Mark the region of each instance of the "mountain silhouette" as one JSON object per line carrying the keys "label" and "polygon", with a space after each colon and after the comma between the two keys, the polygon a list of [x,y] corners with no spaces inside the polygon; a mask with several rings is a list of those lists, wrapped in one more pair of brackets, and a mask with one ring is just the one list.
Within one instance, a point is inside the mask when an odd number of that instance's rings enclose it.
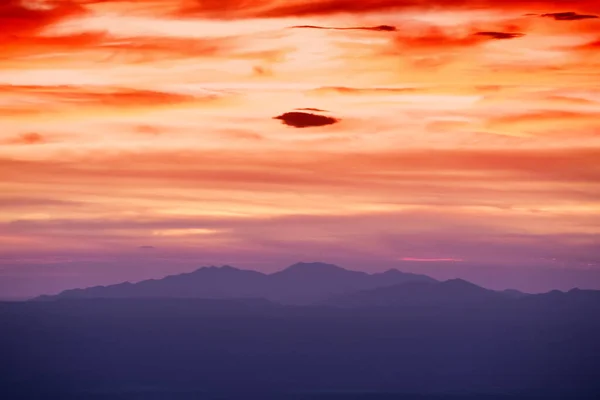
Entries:
{"label": "mountain silhouette", "polygon": [[261,298],[284,304],[309,304],[325,300],[334,296],[364,290],[410,282],[419,282],[432,283],[438,281],[427,276],[402,272],[395,270],[372,274],[348,270],[332,264],[315,262],[311,263],[296,263],[281,271],[270,274],[265,274],[255,271],[238,269],[230,266],[214,267],[204,267],[189,273],[167,276],[161,279],[152,279],[134,283],[126,282],[114,285],[66,290],[54,296],[40,296],[36,300],[66,299],[119,298],[192,298],[219,299],[240,299]]}
{"label": "mountain silhouette", "polygon": [[456,306],[481,305],[505,299],[513,299],[514,296],[501,292],[486,289],[461,279],[453,279],[442,282],[420,282],[416,281],[339,295],[327,300],[322,304],[345,307],[395,307],[402,306],[406,307],[425,306]]}

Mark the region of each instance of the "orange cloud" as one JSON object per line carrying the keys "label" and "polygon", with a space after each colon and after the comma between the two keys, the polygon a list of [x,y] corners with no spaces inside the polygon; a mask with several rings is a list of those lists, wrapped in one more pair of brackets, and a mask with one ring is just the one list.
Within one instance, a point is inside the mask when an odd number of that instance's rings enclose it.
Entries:
{"label": "orange cloud", "polygon": [[516,133],[521,132],[526,133],[545,131],[554,133],[558,130],[564,130],[566,135],[573,135],[569,131],[574,129],[579,130],[583,127],[591,127],[600,128],[600,112],[581,112],[548,110],[535,112],[510,115],[491,119],[487,125],[492,129],[496,129],[501,130],[505,129]]}
{"label": "orange cloud", "polygon": [[[204,102],[214,100],[215,96],[206,96],[202,98],[196,98],[195,96],[147,90],[113,87],[67,86],[34,86],[0,85],[0,90],[6,95],[20,96],[46,102],[50,106],[44,109],[36,105],[27,106],[13,105],[14,109],[34,113],[60,111],[66,107],[113,108],[117,109],[130,108],[144,108],[196,102]],[[10,115],[14,111],[10,105],[4,107],[3,114]]]}
{"label": "orange cloud", "polygon": [[597,52],[600,48],[600,38],[586,43],[579,46],[575,47],[575,50],[577,50],[589,52]]}
{"label": "orange cloud", "polygon": [[464,49],[468,49],[492,40],[498,40],[517,39],[526,35],[519,32],[478,31],[476,27],[463,27],[459,30],[449,30],[434,26],[427,27],[415,27],[412,30],[398,34],[394,39],[394,48],[393,52],[400,52],[409,56],[423,52],[440,54],[451,53]]}
{"label": "orange cloud", "polygon": [[8,144],[17,144],[27,145],[40,144],[46,142],[46,139],[41,135],[37,133],[27,133],[19,135],[18,137],[8,139],[3,143]]}
{"label": "orange cloud", "polygon": [[[70,35],[14,37],[5,44],[0,52],[6,57],[16,57],[29,55],[54,54],[66,51],[79,52],[95,51],[98,55],[110,58],[124,56],[136,63],[154,61],[158,60],[162,57],[168,57],[172,59],[176,57],[215,57],[232,56],[247,57],[248,53],[239,49],[234,45],[232,40],[220,39],[203,39],[171,38],[146,36],[126,37],[113,37],[103,32],[85,32]],[[255,58],[262,58],[258,54]]]}
{"label": "orange cloud", "polygon": [[365,95],[367,96],[372,95],[390,95],[406,93],[419,93],[426,92],[430,89],[424,88],[396,88],[374,87],[367,88],[349,87],[328,87],[326,86],[321,88],[313,89],[310,94],[321,95],[358,95],[356,96]]}
{"label": "orange cloud", "polygon": [[136,183],[152,186],[190,188],[201,183],[203,188],[254,190],[269,190],[281,185],[317,188],[324,193],[335,193],[338,189],[346,190],[359,184],[368,193],[377,195],[376,187],[385,192],[402,189],[401,185],[416,186],[440,185],[451,188],[453,183],[492,184],[506,185],[517,182],[577,182],[593,186],[600,182],[600,169],[596,161],[600,155],[600,148],[530,150],[421,150],[386,152],[372,154],[356,153],[339,154],[322,152],[307,154],[290,151],[269,155],[255,155],[238,151],[211,152],[191,151],[148,153],[131,153],[48,161],[29,161],[0,159],[4,180],[27,181],[61,185],[93,183],[94,186]]}

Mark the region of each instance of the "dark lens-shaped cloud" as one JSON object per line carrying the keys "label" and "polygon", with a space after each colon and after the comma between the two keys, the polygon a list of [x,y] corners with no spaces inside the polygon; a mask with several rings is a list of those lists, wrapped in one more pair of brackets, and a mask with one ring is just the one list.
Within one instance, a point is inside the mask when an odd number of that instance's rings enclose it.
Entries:
{"label": "dark lens-shaped cloud", "polygon": [[476,35],[478,36],[501,40],[506,39],[510,39],[519,38],[525,36],[525,34],[521,33],[496,32],[494,31],[483,31],[481,32],[477,32]]}
{"label": "dark lens-shaped cloud", "polygon": [[542,17],[552,18],[558,21],[569,21],[589,19],[596,19],[600,17],[596,15],[579,14],[575,12],[561,12],[559,13],[550,13],[542,14]]}
{"label": "dark lens-shaped cloud", "polygon": [[290,28],[301,29],[311,29],[334,30],[355,30],[376,31],[389,32],[393,32],[398,31],[396,27],[388,25],[382,25],[371,27],[330,27],[310,25],[300,25],[298,26],[293,26]]}
{"label": "dark lens-shaped cloud", "polygon": [[332,117],[319,115],[311,113],[301,112],[288,112],[274,118],[282,121],[286,125],[297,128],[317,127],[331,125],[340,121]]}

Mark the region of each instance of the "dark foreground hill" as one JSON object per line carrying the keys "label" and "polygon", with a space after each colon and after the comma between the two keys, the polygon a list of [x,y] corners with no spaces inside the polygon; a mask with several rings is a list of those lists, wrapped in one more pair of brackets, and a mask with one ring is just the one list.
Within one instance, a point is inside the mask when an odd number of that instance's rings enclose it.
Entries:
{"label": "dark foreground hill", "polygon": [[18,303],[0,303],[1,340],[0,389],[3,398],[67,399],[72,398],[140,399],[215,398],[264,399],[312,398],[414,399],[591,398],[600,394],[600,293],[587,291],[553,292],[541,295],[494,297],[493,301],[480,301],[479,295],[461,301],[462,306],[446,302],[447,296],[459,295],[467,290],[487,296],[487,292],[463,282],[438,283],[429,288],[428,296],[438,296],[436,301],[388,306],[351,307],[327,306],[283,306],[264,300],[132,299],[85,299]]}
{"label": "dark foreground hill", "polygon": [[68,290],[54,296],[43,296],[39,298],[45,300],[62,298],[188,298],[232,299],[261,298],[285,304],[308,304],[323,300],[336,295],[409,282],[437,282],[428,276],[402,272],[395,270],[374,274],[347,270],[334,265],[321,263],[297,263],[282,271],[267,275],[256,271],[242,270],[228,266],[200,268],[194,272],[170,276],[160,279],[153,279],[135,283],[128,282],[114,285]]}

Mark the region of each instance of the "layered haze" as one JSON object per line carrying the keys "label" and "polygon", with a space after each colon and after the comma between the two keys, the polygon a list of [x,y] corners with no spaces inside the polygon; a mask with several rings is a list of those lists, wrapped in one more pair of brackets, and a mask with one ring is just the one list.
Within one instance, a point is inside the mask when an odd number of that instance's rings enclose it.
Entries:
{"label": "layered haze", "polygon": [[397,268],[445,279],[461,276],[489,287],[540,291],[575,287],[600,288],[600,77],[600,4],[596,1],[410,1],[140,0],[5,1],[0,2],[0,296],[31,296],[76,287],[156,277],[196,269],[199,265],[228,264],[270,273],[300,260],[322,260],[369,272]]}

